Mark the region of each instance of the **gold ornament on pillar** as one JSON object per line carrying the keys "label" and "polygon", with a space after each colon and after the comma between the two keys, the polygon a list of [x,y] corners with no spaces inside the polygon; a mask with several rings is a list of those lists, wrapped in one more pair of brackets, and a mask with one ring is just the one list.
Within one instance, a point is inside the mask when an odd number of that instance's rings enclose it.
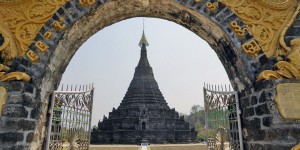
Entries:
{"label": "gold ornament on pillar", "polygon": [[[55,12],[69,0],[0,0],[0,56],[2,61],[0,63],[0,81],[5,81],[20,80],[28,82],[30,81],[30,77],[28,74],[21,72],[7,72],[11,69],[8,67],[12,64],[13,60],[17,57],[21,58],[26,55],[27,57],[30,54],[30,56],[34,55],[38,57],[35,53],[29,53],[32,52],[28,48],[35,38],[40,30],[45,24],[49,20],[50,20]],[[37,46],[43,53],[47,53],[47,45],[42,45],[40,41]],[[33,60],[38,61],[38,58]],[[32,56],[28,59],[31,60]]]}
{"label": "gold ornament on pillar", "polygon": [[278,45],[281,33],[287,24],[291,21],[292,17],[296,10],[297,4],[298,6],[297,0],[275,0],[277,1],[271,0],[220,0],[218,1],[224,4],[240,18],[247,27],[247,31],[251,33],[255,39],[262,48],[262,49],[268,58],[279,55],[277,51],[279,49]]}
{"label": "gold ornament on pillar", "polygon": [[6,73],[11,69],[6,65],[11,65],[12,62],[14,58],[18,56],[18,54],[16,44],[14,38],[14,36],[6,29],[2,26],[0,26],[0,57],[2,61],[3,64],[0,64],[0,81],[4,81],[21,80],[26,81],[24,82],[29,82],[31,78],[30,77],[30,76],[25,73],[19,72],[12,72]]}
{"label": "gold ornament on pillar", "polygon": [[5,88],[1,86],[0,87],[0,115],[1,117],[3,107],[6,102],[7,93]]}
{"label": "gold ornament on pillar", "polygon": [[[294,78],[299,79],[300,77],[300,39],[295,39],[291,40],[290,47],[285,43],[284,38],[287,31],[294,21],[299,12],[300,7],[297,0],[250,0],[219,0],[219,2],[223,3],[237,15],[241,20],[246,25],[247,31],[253,35],[255,41],[252,40],[252,42],[257,42],[257,46],[249,45],[250,41],[242,44],[242,50],[248,55],[256,58],[260,52],[261,49],[267,57],[270,58],[275,57],[278,61],[274,70],[266,70],[260,73],[257,77],[257,81],[264,80],[274,80],[284,78],[290,79]],[[231,26],[237,37],[241,37],[240,30],[237,30],[236,23],[232,21]],[[283,59],[286,57],[288,59]]]}
{"label": "gold ornament on pillar", "polygon": [[[263,76],[268,76],[276,74],[279,78],[294,79],[300,79],[300,38],[296,38],[290,41],[290,46],[287,46],[287,45],[284,40],[284,37],[288,29],[292,24],[299,13],[300,9],[300,5],[298,5],[298,6],[290,21],[290,22],[287,23],[285,27],[282,31],[280,35],[278,50],[279,55],[277,56],[277,60],[279,61],[276,65],[275,63],[276,68],[272,70],[266,70],[260,73],[258,77],[257,76],[257,81],[264,80],[271,80]],[[283,60],[282,56],[288,58],[284,60]]]}

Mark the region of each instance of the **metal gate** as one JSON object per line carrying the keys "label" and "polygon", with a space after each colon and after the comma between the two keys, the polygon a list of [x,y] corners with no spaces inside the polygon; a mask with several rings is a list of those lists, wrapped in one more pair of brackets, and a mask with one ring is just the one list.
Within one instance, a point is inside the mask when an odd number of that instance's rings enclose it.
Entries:
{"label": "metal gate", "polygon": [[231,91],[229,86],[222,86],[204,85],[204,96],[206,128],[206,138],[209,150],[213,150],[220,149],[222,150],[226,148],[232,150],[243,150],[243,146],[240,116],[241,113],[239,105],[238,95],[236,91]]}
{"label": "metal gate", "polygon": [[93,85],[78,86],[78,91],[76,85],[73,92],[73,87],[66,86],[65,92],[63,86],[61,91],[54,91],[52,94],[51,104],[49,114],[50,112],[50,119],[48,123],[47,139],[46,144],[46,150],[60,150],[65,149],[76,150],[88,150],[90,141],[91,119],[92,115],[93,95],[94,90]]}

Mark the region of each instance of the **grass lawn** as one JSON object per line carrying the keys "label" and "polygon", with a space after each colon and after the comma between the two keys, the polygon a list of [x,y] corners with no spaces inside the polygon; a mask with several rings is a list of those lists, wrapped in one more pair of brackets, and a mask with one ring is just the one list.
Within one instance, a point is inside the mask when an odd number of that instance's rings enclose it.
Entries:
{"label": "grass lawn", "polygon": [[89,150],[138,150],[138,146],[132,145],[91,145]]}
{"label": "grass lawn", "polygon": [[[206,145],[176,145],[172,144],[174,145],[150,145],[151,150],[207,150],[207,149]],[[91,147],[90,145],[90,150],[137,150],[140,148],[137,146],[133,146],[135,145],[130,146],[128,145],[124,145],[124,148],[123,145],[102,145],[98,146],[96,145],[92,145]]]}
{"label": "grass lawn", "polygon": [[151,147],[150,145],[151,150],[203,150],[201,149],[206,150],[206,146],[205,148],[202,146],[199,145],[195,146],[165,146]]}
{"label": "grass lawn", "polygon": [[98,147],[96,148],[90,148],[90,150],[138,150],[138,148],[130,147],[124,147],[126,148],[122,147],[123,148],[119,147]]}

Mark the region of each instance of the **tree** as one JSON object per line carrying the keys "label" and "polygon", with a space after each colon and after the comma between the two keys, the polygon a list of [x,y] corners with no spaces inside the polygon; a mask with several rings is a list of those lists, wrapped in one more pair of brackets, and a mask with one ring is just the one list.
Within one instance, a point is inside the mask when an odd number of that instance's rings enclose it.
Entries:
{"label": "tree", "polygon": [[195,105],[191,107],[191,110],[189,115],[185,115],[185,119],[190,125],[194,127],[196,131],[198,131],[197,139],[200,140],[204,140],[206,131],[205,128],[205,114],[204,107],[203,107],[199,105]]}
{"label": "tree", "polygon": [[205,109],[203,108],[205,107],[203,107],[199,105],[193,105],[191,109],[191,113],[190,111],[191,114],[198,112]]}

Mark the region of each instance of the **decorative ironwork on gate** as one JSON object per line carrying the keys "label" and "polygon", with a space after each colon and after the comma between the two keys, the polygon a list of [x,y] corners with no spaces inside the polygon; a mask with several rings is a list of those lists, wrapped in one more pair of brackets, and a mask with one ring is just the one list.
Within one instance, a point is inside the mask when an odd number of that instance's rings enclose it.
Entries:
{"label": "decorative ironwork on gate", "polygon": [[87,85],[83,86],[78,86],[78,91],[75,85],[73,91],[73,87],[66,86],[65,91],[62,85],[62,91],[53,91],[52,96],[50,110],[50,119],[48,124],[47,141],[46,150],[60,150],[66,147],[71,150],[88,150],[90,141],[91,119],[92,115],[93,95],[94,90],[93,85]]}
{"label": "decorative ironwork on gate", "polygon": [[214,150],[218,149],[224,150],[226,146],[231,150],[243,150],[242,133],[241,128],[240,113],[241,113],[239,105],[238,95],[236,91],[231,91],[230,86],[224,86],[208,85],[204,85],[204,101],[205,107],[206,129],[206,137],[209,150]]}

